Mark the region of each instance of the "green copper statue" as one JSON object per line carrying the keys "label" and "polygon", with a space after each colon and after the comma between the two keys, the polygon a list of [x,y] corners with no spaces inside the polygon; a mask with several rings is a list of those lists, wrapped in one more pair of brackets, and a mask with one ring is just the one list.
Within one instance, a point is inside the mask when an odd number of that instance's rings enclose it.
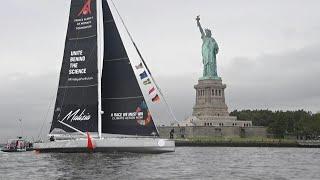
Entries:
{"label": "green copper statue", "polygon": [[201,33],[201,37],[203,41],[202,49],[203,65],[204,63],[203,77],[200,79],[220,79],[222,78],[218,77],[217,70],[217,64],[216,55],[218,54],[219,48],[217,43],[213,37],[212,36],[211,30],[207,29],[204,31],[200,23],[200,16],[197,16],[196,21],[197,19],[197,24],[199,28]]}

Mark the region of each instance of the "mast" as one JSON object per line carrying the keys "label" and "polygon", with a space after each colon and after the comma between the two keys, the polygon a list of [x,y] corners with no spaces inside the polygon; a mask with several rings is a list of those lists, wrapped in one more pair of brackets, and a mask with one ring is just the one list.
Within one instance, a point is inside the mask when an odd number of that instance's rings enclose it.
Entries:
{"label": "mast", "polygon": [[97,3],[97,37],[98,35],[97,41],[98,61],[98,133],[100,140],[102,137],[102,117],[101,117],[103,113],[102,108],[102,91],[101,82],[103,65],[104,49],[104,44],[103,40],[104,40],[103,20],[103,14],[102,5],[101,1],[96,1]]}

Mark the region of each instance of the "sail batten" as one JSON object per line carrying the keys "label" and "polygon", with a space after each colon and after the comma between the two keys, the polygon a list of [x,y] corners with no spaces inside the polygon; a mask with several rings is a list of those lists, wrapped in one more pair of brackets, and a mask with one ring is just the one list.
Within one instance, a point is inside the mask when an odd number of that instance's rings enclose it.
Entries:
{"label": "sail batten", "polygon": [[113,18],[112,20],[105,20],[104,23],[114,23],[114,22]]}
{"label": "sail batten", "polygon": [[79,40],[93,38],[97,36],[98,35],[91,35],[93,36],[79,37],[73,38],[69,38],[69,40]]}
{"label": "sail batten", "polygon": [[115,98],[117,97],[113,98],[102,98],[106,100],[110,99],[108,100],[117,99],[140,99],[145,97],[142,96],[138,96],[134,97],[123,97]]}
{"label": "sail batten", "polygon": [[123,58],[110,59],[106,59],[103,61],[107,62],[116,61],[127,61],[130,59],[127,57],[125,57]]}
{"label": "sail batten", "polygon": [[93,85],[79,86],[60,86],[59,88],[65,89],[68,88],[82,88],[91,87],[98,86],[98,84],[93,84]]}

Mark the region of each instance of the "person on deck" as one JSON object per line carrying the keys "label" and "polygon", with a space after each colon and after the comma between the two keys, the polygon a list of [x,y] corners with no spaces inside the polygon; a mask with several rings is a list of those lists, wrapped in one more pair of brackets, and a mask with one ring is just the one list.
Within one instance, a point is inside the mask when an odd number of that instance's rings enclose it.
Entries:
{"label": "person on deck", "polygon": [[174,129],[175,128],[171,129],[170,134],[170,139],[173,139],[174,137]]}

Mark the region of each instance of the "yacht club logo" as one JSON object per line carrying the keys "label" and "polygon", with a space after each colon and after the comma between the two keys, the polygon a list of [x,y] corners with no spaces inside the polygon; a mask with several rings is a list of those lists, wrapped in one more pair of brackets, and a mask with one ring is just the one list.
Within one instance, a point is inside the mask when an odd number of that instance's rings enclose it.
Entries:
{"label": "yacht club logo", "polygon": [[92,0],[86,0],[86,1],[83,7],[82,8],[82,9],[78,15],[78,16],[82,15],[86,15],[91,14],[91,4]]}
{"label": "yacht club logo", "polygon": [[75,111],[70,111],[62,120],[62,122],[66,120],[72,122],[77,121],[81,122],[82,121],[89,121],[91,119],[91,115],[90,114],[85,112],[86,110],[85,108],[81,113],[81,109],[79,109]]}

